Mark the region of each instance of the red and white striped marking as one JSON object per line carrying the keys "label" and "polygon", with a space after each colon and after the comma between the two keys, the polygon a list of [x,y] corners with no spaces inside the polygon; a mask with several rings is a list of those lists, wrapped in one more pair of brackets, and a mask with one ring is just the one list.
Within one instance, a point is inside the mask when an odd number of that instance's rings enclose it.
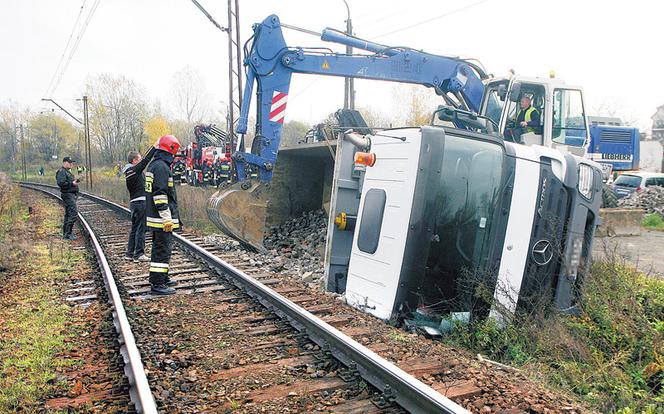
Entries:
{"label": "red and white striped marking", "polygon": [[288,94],[282,92],[274,91],[273,94],[270,112],[269,116],[269,120],[273,122],[282,123],[284,122],[285,112],[287,101]]}

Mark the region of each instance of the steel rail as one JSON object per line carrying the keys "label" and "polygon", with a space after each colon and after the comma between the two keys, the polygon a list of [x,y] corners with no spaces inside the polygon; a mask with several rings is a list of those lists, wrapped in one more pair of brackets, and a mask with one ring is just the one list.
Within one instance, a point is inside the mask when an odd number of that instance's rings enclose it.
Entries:
{"label": "steel rail", "polygon": [[[230,277],[236,285],[280,317],[287,320],[295,329],[306,334],[309,338],[346,366],[357,370],[362,378],[383,392],[386,399],[394,402],[411,413],[422,414],[444,413],[451,414],[470,412],[441,394],[330,325],[253,278],[177,233],[173,233],[175,240],[185,249],[206,261],[209,265]],[[129,214],[129,209],[111,201],[86,193],[81,194],[86,197],[125,214]],[[57,187],[48,185],[46,186],[57,189]]]}
{"label": "steel rail", "polygon": [[[124,362],[124,370],[130,384],[130,397],[135,406],[137,412],[148,414],[158,414],[157,408],[145,373],[140,354],[137,347],[114,277],[102,248],[92,228],[82,215],[78,212],[78,219],[88,237],[102,272],[110,304],[113,308],[113,317],[121,352]],[[41,185],[60,190],[59,188],[42,184],[21,182],[21,186],[47,194],[61,201],[63,200],[58,195],[39,188]]]}

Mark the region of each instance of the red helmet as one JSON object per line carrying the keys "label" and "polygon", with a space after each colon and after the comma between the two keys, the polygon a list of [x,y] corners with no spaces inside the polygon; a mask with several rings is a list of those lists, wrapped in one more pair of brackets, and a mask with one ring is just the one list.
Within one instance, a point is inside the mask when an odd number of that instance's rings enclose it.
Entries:
{"label": "red helmet", "polygon": [[176,137],[172,135],[164,135],[158,139],[157,144],[158,142],[158,148],[162,150],[166,151],[172,154],[172,155],[176,155],[180,147],[180,143]]}

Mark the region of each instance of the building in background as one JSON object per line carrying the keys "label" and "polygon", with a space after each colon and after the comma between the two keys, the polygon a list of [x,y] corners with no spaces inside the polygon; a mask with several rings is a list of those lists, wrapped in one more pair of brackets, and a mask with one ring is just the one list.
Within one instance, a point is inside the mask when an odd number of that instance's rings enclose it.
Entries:
{"label": "building in background", "polygon": [[660,141],[664,141],[664,105],[658,106],[656,113],[650,118],[653,120],[652,129],[652,139]]}
{"label": "building in background", "polygon": [[588,116],[588,121],[590,125],[604,125],[619,126],[623,125],[622,119],[614,117],[592,116]]}

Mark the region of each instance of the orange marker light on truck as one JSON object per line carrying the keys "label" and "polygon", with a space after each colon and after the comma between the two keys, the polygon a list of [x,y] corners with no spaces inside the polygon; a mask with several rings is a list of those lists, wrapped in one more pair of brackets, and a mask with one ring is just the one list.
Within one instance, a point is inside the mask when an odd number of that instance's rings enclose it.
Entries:
{"label": "orange marker light on truck", "polygon": [[360,164],[365,165],[369,167],[371,167],[375,164],[376,160],[376,156],[375,153],[357,152],[356,151],[354,161],[356,164]]}

